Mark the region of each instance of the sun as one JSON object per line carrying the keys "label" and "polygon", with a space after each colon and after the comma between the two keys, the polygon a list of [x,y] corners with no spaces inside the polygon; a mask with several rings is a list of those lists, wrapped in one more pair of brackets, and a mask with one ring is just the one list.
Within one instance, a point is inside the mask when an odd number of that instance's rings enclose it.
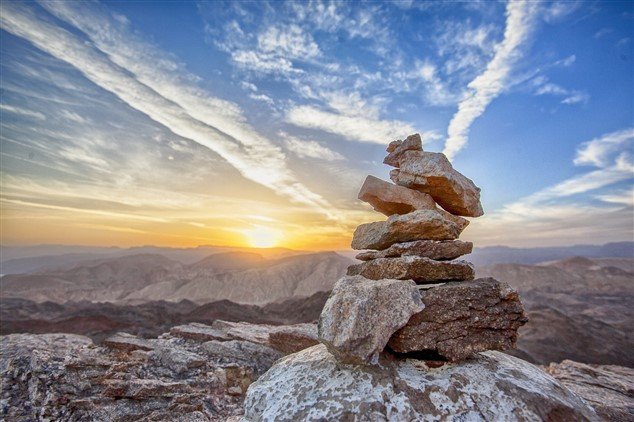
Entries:
{"label": "sun", "polygon": [[250,246],[260,248],[266,248],[273,247],[277,245],[281,237],[281,233],[275,229],[259,226],[254,228],[243,231],[248,240]]}

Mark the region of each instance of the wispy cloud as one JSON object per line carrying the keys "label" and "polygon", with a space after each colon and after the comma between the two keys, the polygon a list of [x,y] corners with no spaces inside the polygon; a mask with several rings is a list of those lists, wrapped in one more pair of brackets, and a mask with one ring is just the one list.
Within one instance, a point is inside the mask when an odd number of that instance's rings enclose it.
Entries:
{"label": "wispy cloud", "polygon": [[313,140],[302,140],[281,131],[280,136],[284,138],[285,144],[288,150],[292,152],[301,158],[310,158],[330,161],[343,160],[344,158],[341,154],[328,148]]}
{"label": "wispy cloud", "polygon": [[325,111],[312,106],[298,106],[290,109],[285,116],[288,122],[298,126],[320,130],[340,135],[346,139],[354,140],[364,142],[383,144],[388,140],[398,137],[402,137],[415,132],[415,128],[404,122],[372,119],[356,115],[346,115]]}
{"label": "wispy cloud", "polygon": [[0,110],[3,111],[15,114],[22,116],[33,118],[40,120],[46,120],[46,116],[42,113],[10,105],[4,104],[0,104]]}
{"label": "wispy cloud", "polygon": [[511,239],[515,235],[519,243],[530,244],[531,241],[545,243],[564,244],[591,239],[596,242],[614,241],[616,239],[632,239],[632,205],[634,193],[631,187],[605,193],[593,193],[600,189],[634,180],[634,164],[632,155],[634,150],[634,128],[629,128],[607,134],[579,145],[573,163],[578,166],[592,166],[592,170],[574,176],[504,206],[500,209],[484,217],[473,232],[490,244],[495,242],[495,237]]}
{"label": "wispy cloud", "polygon": [[589,99],[589,95],[583,91],[568,89],[554,83],[548,81],[548,79],[544,76],[538,76],[532,80],[532,85],[536,87],[535,95],[546,95],[562,97],[561,103],[569,105],[581,103],[587,103]]}
{"label": "wispy cloud", "polygon": [[495,47],[496,53],[487,66],[485,71],[469,83],[467,92],[458,106],[458,111],[453,117],[448,128],[448,137],[443,152],[451,159],[466,145],[470,128],[473,122],[483,113],[492,100],[507,88],[507,83],[512,67],[521,56],[521,50],[531,34],[539,4],[528,1],[513,1],[508,3],[506,14],[507,18],[503,41]]}
{"label": "wispy cloud", "polygon": [[12,3],[3,3],[0,21],[3,29],[15,35],[26,39],[45,52],[72,65],[98,86],[111,92],[129,105],[169,128],[172,132],[203,145],[216,152],[230,163],[245,177],[270,188],[291,199],[326,211],[328,204],[325,200],[298,182],[285,164],[285,156],[279,147],[257,133],[246,124],[239,108],[234,104],[214,97],[198,88],[192,83],[196,78],[190,74],[169,72],[175,67],[182,71],[181,66],[162,56],[159,50],[138,40],[120,26],[125,25],[79,3],[48,3],[42,3],[49,11],[84,32],[99,50],[84,42],[76,36],[44,19],[39,19],[29,7]]}

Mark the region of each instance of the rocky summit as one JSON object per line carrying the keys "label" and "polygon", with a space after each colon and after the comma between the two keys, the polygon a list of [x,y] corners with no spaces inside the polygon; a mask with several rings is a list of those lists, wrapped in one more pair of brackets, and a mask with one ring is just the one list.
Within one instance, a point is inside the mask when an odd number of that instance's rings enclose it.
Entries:
{"label": "rocky summit", "polygon": [[300,420],[436,420],[450,418],[457,420],[596,420],[597,414],[574,394],[530,363],[495,352],[511,349],[516,345],[519,329],[528,320],[517,292],[506,283],[490,278],[474,280],[473,264],[457,258],[471,252],[473,244],[457,240],[465,226],[462,216],[476,217],[483,214],[479,188],[469,179],[457,171],[443,154],[423,151],[420,135],[389,143],[384,163],[397,167],[391,174],[395,185],[369,175],[358,197],[387,216],[387,220],[360,225],[354,232],[352,243],[354,249],[365,250],[357,257],[364,262],[348,267],[348,275],[337,282],[320,316],[318,330],[319,345],[280,360],[248,390],[245,405],[245,421]]}

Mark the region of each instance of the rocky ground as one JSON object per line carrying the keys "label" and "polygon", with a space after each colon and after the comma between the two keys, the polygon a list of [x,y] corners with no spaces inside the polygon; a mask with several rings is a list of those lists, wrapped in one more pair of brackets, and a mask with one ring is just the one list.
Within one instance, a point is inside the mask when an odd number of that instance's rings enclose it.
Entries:
{"label": "rocky ground", "polygon": [[[113,336],[101,345],[96,345],[87,337],[70,334],[14,334],[0,337],[0,371],[1,375],[0,416],[6,421],[65,420],[126,421],[131,420],[150,421],[163,420],[194,421],[225,420],[242,415],[244,395],[248,386],[284,355],[316,344],[316,327],[310,323],[288,326],[272,326],[218,321],[211,325],[189,324],[176,327],[154,339],[143,339],[128,335]],[[592,366],[567,361],[544,368],[547,372],[595,408],[598,414],[606,420],[632,420],[634,416],[634,369],[615,366]],[[423,364],[412,360],[414,366]]]}

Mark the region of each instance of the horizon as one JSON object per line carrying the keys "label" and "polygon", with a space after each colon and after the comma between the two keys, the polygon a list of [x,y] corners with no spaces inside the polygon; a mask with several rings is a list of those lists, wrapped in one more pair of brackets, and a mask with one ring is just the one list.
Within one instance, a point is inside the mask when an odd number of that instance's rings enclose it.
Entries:
{"label": "horizon", "polygon": [[191,2],[154,4],[138,2],[5,2],[0,5],[1,99],[0,105],[2,248],[50,245],[129,248],[146,246],[169,247],[285,248],[302,251],[348,250],[355,226],[385,218],[355,198],[368,174],[388,180],[388,165],[381,164],[388,142],[421,132],[424,150],[444,152],[458,170],[481,187],[485,217],[473,219],[462,235],[477,247],[529,248],[592,245],[631,241],[634,237],[634,104],[631,91],[634,76],[631,3],[531,2],[446,4],[441,2],[349,3],[325,2]]}

